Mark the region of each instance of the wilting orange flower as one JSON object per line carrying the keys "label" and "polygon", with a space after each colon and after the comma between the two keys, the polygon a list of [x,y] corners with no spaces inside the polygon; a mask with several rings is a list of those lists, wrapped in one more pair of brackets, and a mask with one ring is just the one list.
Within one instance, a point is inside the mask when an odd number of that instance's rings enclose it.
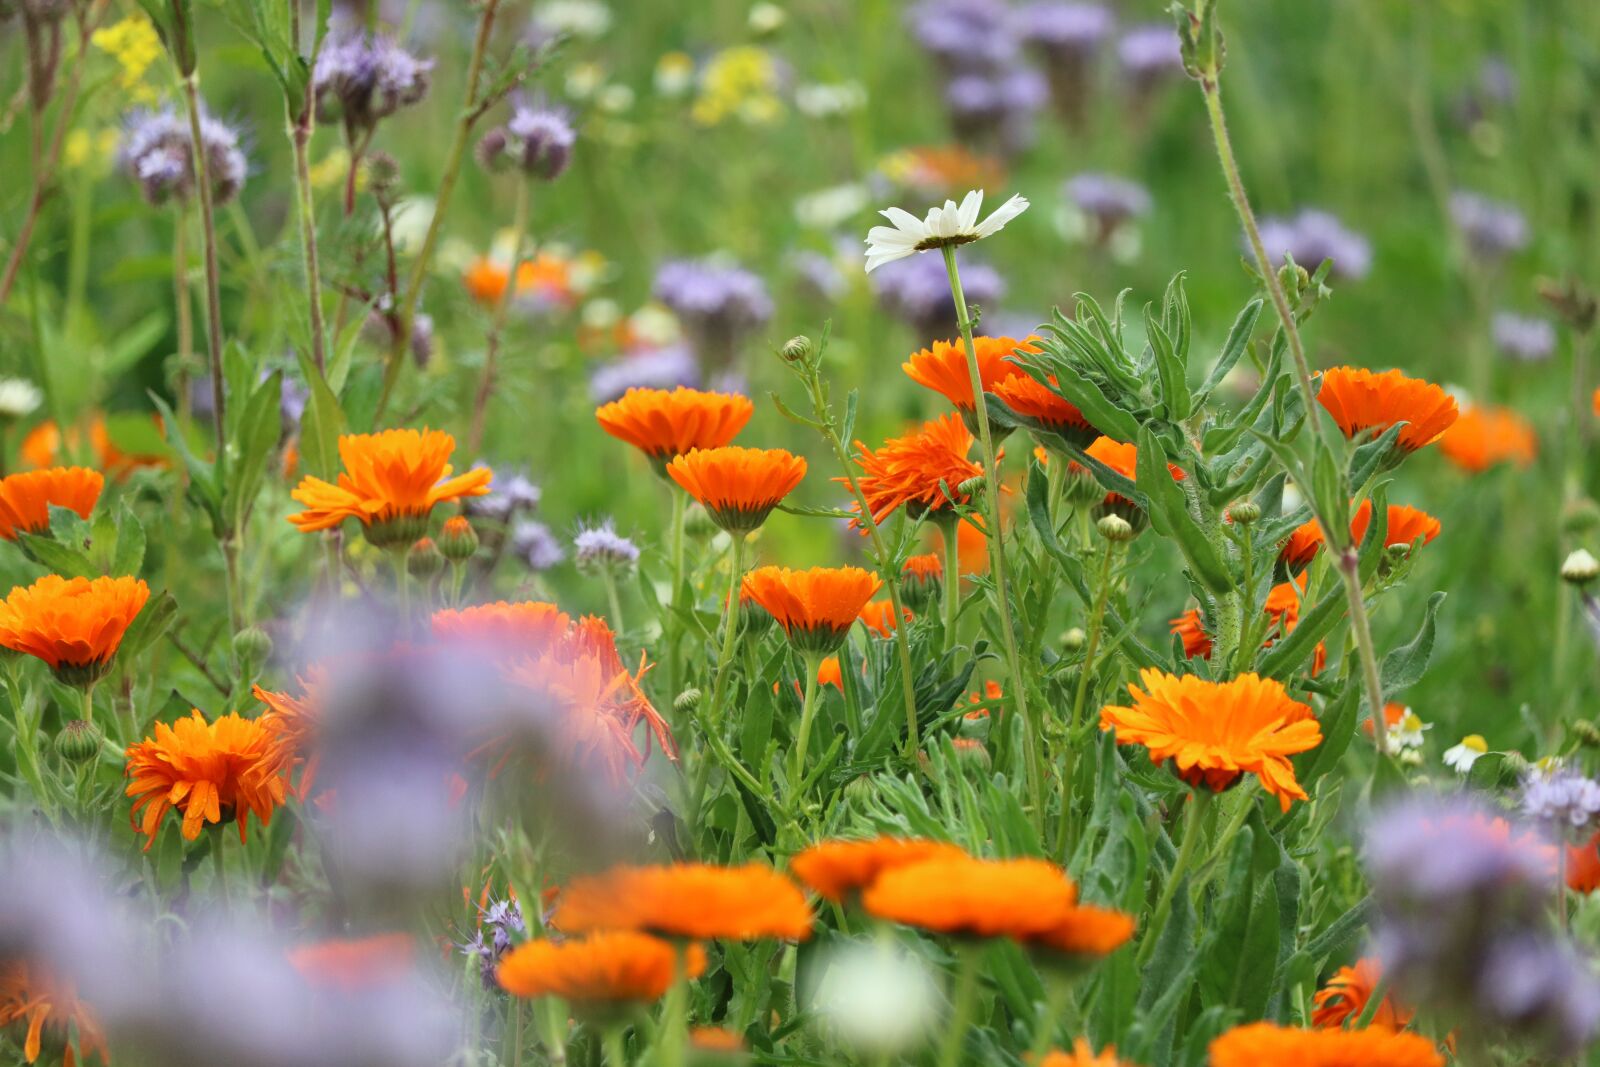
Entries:
{"label": "wilting orange flower", "polygon": [[471,644],[491,654],[539,654],[563,638],[571,628],[572,618],[553,603],[535,601],[508,602],[500,601],[459,609],[440,609],[430,617],[434,637],[447,641]]}
{"label": "wilting orange flower", "polygon": [[[1326,1029],[1342,1029],[1364,1016],[1382,977],[1382,965],[1376,958],[1362,958],[1353,966],[1340,967],[1322,989],[1314,995],[1312,1021],[1314,1027]],[[1405,1029],[1415,1013],[1397,1005],[1392,996],[1385,996],[1371,1016],[1370,1026],[1388,1030]]]}
{"label": "wilting orange flower", "polygon": [[964,856],[930,859],[884,870],[862,894],[863,908],[877,917],[942,933],[1022,938],[1037,937],[1065,922],[1077,900],[1077,887],[1059,867],[1039,859],[986,860]]}
{"label": "wilting orange flower", "polygon": [[[649,935],[620,929],[562,941],[534,940],[514,947],[496,967],[496,980],[509,994],[527,998],[554,996],[581,1003],[652,1002],[664,995],[673,982],[679,950],[669,942]],[[704,972],[707,962],[703,947],[692,943],[683,952],[684,977],[697,978]]]}
{"label": "wilting orange flower", "polygon": [[[1385,547],[1409,546],[1419,539],[1425,544],[1431,542],[1441,531],[1442,527],[1439,521],[1421,510],[1402,505],[1388,505]],[[1357,545],[1363,540],[1371,520],[1372,505],[1370,500],[1363,500],[1352,520],[1351,531],[1352,538]]]}
{"label": "wilting orange flower", "polygon": [[333,939],[295,947],[287,953],[290,964],[311,984],[351,992],[386,984],[412,964],[416,954],[416,940],[411,933],[395,932],[354,939]]}
{"label": "wilting orange flower", "polygon": [[734,867],[684,863],[668,865],[613,868],[601,874],[574,879],[561,893],[552,923],[563,931],[638,930],[669,937],[745,940],[768,937],[805,940],[811,935],[812,917],[801,890],[773,869],[757,864]]}
{"label": "wilting orange flower", "polygon": [[1028,425],[1062,435],[1081,447],[1090,443],[1098,436],[1098,431],[1075,405],[1053,389],[1058,383],[1054,376],[1050,377],[1048,386],[1025,372],[998,382],[988,389]]}
{"label": "wilting orange flower", "polygon": [[1039,1061],[1038,1067],[1130,1067],[1117,1059],[1114,1046],[1108,1046],[1097,1055],[1086,1039],[1080,1037],[1075,1041],[1072,1051],[1054,1051],[1047,1054]]}
{"label": "wilting orange flower", "polygon": [[1600,833],[1596,833],[1586,842],[1577,846],[1566,846],[1566,875],[1565,880],[1567,888],[1578,893],[1592,893],[1600,888]]}
{"label": "wilting orange flower", "polygon": [[628,389],[621,399],[602,405],[596,412],[596,419],[606,433],[637,448],[659,464],[695,449],[713,449],[727,446],[750,420],[754,409],[752,401],[741,395],[716,393],[680,387],[672,391],[640,388]]}
{"label": "wilting orange flower", "polygon": [[432,430],[393,429],[374,434],[340,436],[339,451],[344,469],[334,484],[309,476],[290,495],[308,508],[288,520],[305,533],[338,527],[347,517],[359,519],[369,540],[380,547],[408,546],[426,532],[427,519],[435,505],[459,498],[486,495],[492,475],[487,468],[474,469],[452,479],[449,458],[456,445],[452,435]]}
{"label": "wilting orange flower", "polygon": [[[884,521],[903,504],[912,518],[951,507],[951,502],[969,504],[971,497],[960,492],[961,483],[983,474],[983,467],[967,458],[974,438],[959,416],[954,414],[924,423],[917,431],[901,437],[887,439],[881,449],[874,451],[857,441],[858,463],[863,471],[857,480],[876,524]],[[851,522],[866,531],[859,517]],[[847,484],[848,479],[836,478],[836,482]]]}
{"label": "wilting orange flower", "polygon": [[1398,370],[1375,373],[1367,369],[1342,366],[1322,372],[1318,401],[1329,413],[1347,438],[1371,430],[1380,434],[1399,423],[1406,423],[1397,438],[1398,446],[1409,453],[1436,441],[1458,418],[1457,402],[1440,387],[1425,381],[1408,377]]}
{"label": "wilting orange flower", "polygon": [[[871,631],[884,638],[889,638],[897,627],[892,602],[887,600],[869,602],[863,606],[859,616],[861,622]],[[901,608],[903,620],[910,622],[913,617],[911,610]]]}
{"label": "wilting orange flower", "polygon": [[11,960],[0,965],[0,1027],[24,1020],[27,1025],[23,1046],[24,1061],[30,1064],[35,1063],[41,1054],[43,1032],[46,1026],[66,1037],[70,1030],[76,1030],[77,1047],[67,1041],[63,1057],[63,1067],[74,1067],[83,1056],[95,1055],[103,1063],[111,1062],[105,1036],[92,1012],[77,996],[75,988],[69,982],[53,980],[21,960]]}
{"label": "wilting orange flower", "polygon": [[773,566],[762,566],[743,575],[741,590],[774,617],[796,648],[804,652],[829,653],[837,648],[870,599],[882,588],[882,581],[875,574],[856,567],[825,568],[817,567],[802,571]]}
{"label": "wilting orange flower", "polygon": [[1314,748],[1323,738],[1311,708],[1291,698],[1278,681],[1247,673],[1225,683],[1212,682],[1193,675],[1179,677],[1148,667],[1139,676],[1144,689],[1130,683],[1133,706],[1107,705],[1101,712],[1101,729],[1115,730],[1117,743],[1145,745],[1153,763],[1173,760],[1176,773],[1192,786],[1221,791],[1230,787],[1245,773],[1254,773],[1286,812],[1292,799],[1309,799],[1296,780],[1288,756]]}
{"label": "wilting orange flower", "polygon": [[70,509],[86,520],[91,514],[103,488],[105,478],[97,471],[79,467],[55,467],[11,475],[0,479],[0,538],[15,540],[18,532],[36,533],[49,529],[51,505]]}
{"label": "wilting orange flower", "polygon": [[[934,341],[931,347],[914,352],[901,368],[913,381],[942,395],[960,412],[970,414],[976,409],[964,339],[953,341]],[[993,392],[1000,383],[1019,376],[1027,377],[1026,371],[1008,358],[1015,352],[1037,354],[1040,350],[1031,343],[1037,339],[1031,337],[1022,341],[1007,337],[995,338],[979,336],[974,338],[980,381],[985,392]]]}
{"label": "wilting orange flower", "polygon": [[0,645],[44,660],[64,683],[83,685],[96,681],[106,673],[126,631],[150,597],[145,581],[130,577],[64,578],[54,574],[43,576],[30,586],[14,588],[0,605]]}
{"label": "wilting orange flower", "polygon": [[1075,905],[1059,923],[1040,934],[1028,939],[1028,945],[1075,957],[1101,957],[1109,954],[1130,940],[1136,928],[1136,920],[1132,915],[1116,910],[1087,905]]}
{"label": "wilting orange flower", "polygon": [[1444,1067],[1445,1059],[1431,1041],[1415,1033],[1370,1028],[1358,1030],[1308,1029],[1289,1028],[1263,1022],[1236,1027],[1214,1040],[1210,1046],[1210,1067]]}
{"label": "wilting orange flower", "polygon": [[[530,259],[524,259],[518,266],[514,296],[535,296],[556,304],[568,304],[573,297],[567,260],[542,252]],[[480,303],[493,306],[505,297],[510,277],[509,265],[486,258],[479,258],[468,267],[463,276],[463,281],[471,296]]]}
{"label": "wilting orange flower", "polygon": [[667,474],[692,497],[704,506],[713,519],[727,531],[748,533],[760,527],[771,512],[803,479],[807,469],[806,460],[781,449],[762,449],[727,446],[707,449],[696,449],[674,459],[666,466]]}
{"label": "wilting orange flower", "polygon": [[841,902],[850,894],[870,886],[884,871],[934,858],[959,859],[967,855],[957,846],[944,842],[883,836],[874,839],[824,841],[807,848],[789,859],[790,871],[804,884],[830,901]]}
{"label": "wilting orange flower", "polygon": [[1538,450],[1538,439],[1533,427],[1514,410],[1502,407],[1475,405],[1462,412],[1459,418],[1440,438],[1439,445],[1442,454],[1458,467],[1473,473],[1481,472],[1498,463],[1508,461],[1525,468],[1535,460]]}
{"label": "wilting orange flower", "polygon": [[285,802],[287,776],[268,721],[245,719],[233,712],[209,723],[198,709],[171,725],[156,722],[154,736],[127,747],[126,795],[135,798],[130,817],[135,831],[147,835],[146,851],[153,845],[163,817],[174,806],[183,812],[182,837],[195,841],[206,823],[220,823],[225,811],[237,822],[241,841],[245,841],[249,816],[253,814],[268,826],[275,807]]}

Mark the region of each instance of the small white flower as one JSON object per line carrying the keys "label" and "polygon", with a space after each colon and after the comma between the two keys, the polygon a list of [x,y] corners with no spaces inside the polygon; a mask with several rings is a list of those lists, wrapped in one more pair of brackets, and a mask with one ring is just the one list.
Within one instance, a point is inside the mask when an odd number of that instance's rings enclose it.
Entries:
{"label": "small white flower", "polygon": [[755,34],[762,35],[773,33],[782,27],[787,19],[786,12],[774,3],[762,2],[754,5],[750,10],[748,17],[748,26]]}
{"label": "small white flower", "polygon": [[866,271],[870,272],[883,264],[908,257],[919,252],[974,242],[993,235],[1028,208],[1029,200],[1019,195],[1013,196],[980,223],[978,218],[984,195],[981,190],[969,191],[958,206],[954,200],[947,200],[942,207],[930,208],[923,220],[900,208],[892,207],[880,213],[894,225],[871,227],[866,240]]}
{"label": "small white flower", "polygon": [[1431,728],[1431,724],[1426,723],[1407,706],[1403,712],[1398,722],[1391,726],[1387,734],[1388,745],[1391,752],[1398,753],[1408,749],[1420,748],[1424,741],[1424,732]]}
{"label": "small white flower", "polygon": [[795,91],[795,105],[801,113],[812,118],[828,118],[859,110],[866,104],[867,94],[861,83],[853,80],[837,83],[816,83],[800,85]]}
{"label": "small white flower", "polygon": [[1443,760],[1446,765],[1461,774],[1468,773],[1476,761],[1489,750],[1484,736],[1474,734],[1464,737],[1457,745],[1443,752]]}
{"label": "small white flower", "polygon": [[533,19],[537,26],[546,33],[584,38],[594,38],[604,35],[611,27],[613,20],[612,12],[606,4],[597,0],[548,0],[536,8]]}
{"label": "small white flower", "polygon": [[937,987],[926,964],[897,946],[877,942],[853,945],[831,954],[813,999],[815,1018],[840,1042],[859,1051],[887,1056],[920,1043],[937,1024],[940,999]]}
{"label": "small white flower", "polygon": [[0,379],[0,417],[14,419],[21,418],[31,413],[39,407],[43,399],[42,391],[29,380],[17,378]]}
{"label": "small white flower", "polygon": [[1563,562],[1560,569],[1561,577],[1567,582],[1581,586],[1593,581],[1600,573],[1600,561],[1586,549],[1580,548],[1570,553]]}
{"label": "small white flower", "polygon": [[826,188],[801,196],[795,201],[794,212],[798,222],[809,229],[832,230],[853,218],[868,206],[869,192],[866,186],[860,183],[847,183]]}

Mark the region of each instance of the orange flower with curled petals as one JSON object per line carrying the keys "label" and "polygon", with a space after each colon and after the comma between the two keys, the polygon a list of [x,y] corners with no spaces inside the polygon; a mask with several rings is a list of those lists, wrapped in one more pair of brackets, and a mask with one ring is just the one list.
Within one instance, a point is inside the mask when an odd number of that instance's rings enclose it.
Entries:
{"label": "orange flower with curled petals", "polygon": [[771,938],[804,940],[810,936],[813,918],[799,889],[775,870],[758,864],[730,867],[691,863],[615,868],[600,874],[574,879],[560,892],[552,924],[563,931],[638,930],[666,937],[745,940]]}
{"label": "orange flower with curled petals", "polygon": [[290,496],[308,509],[288,518],[300,531],[311,532],[335,528],[351,517],[360,521],[368,540],[381,549],[408,546],[425,534],[429,515],[438,503],[487,494],[492,473],[483,467],[452,478],[449,458],[456,445],[452,435],[432,430],[393,429],[374,434],[346,435],[339,437],[339,451],[344,470],[333,484],[314,477],[305,477]]}
{"label": "orange flower with curled petals", "polygon": [[[1380,961],[1371,957],[1360,959],[1355,965],[1340,967],[1313,999],[1312,1025],[1322,1029],[1342,1029],[1364,1016],[1382,978],[1383,970]],[[1386,995],[1372,1014],[1368,1026],[1387,1030],[1401,1030],[1408,1026],[1415,1013],[1397,1005],[1392,997]]]}
{"label": "orange flower with curled petals", "polygon": [[[26,1031],[22,1045],[24,1063],[36,1063],[41,1055],[45,1028],[60,1033],[64,1042],[63,1067],[73,1067],[88,1056],[96,1056],[103,1065],[111,1061],[105,1036],[95,1015],[79,997],[73,983],[52,977],[24,960],[14,959],[0,964],[0,1028],[16,1022],[26,1022]],[[76,1045],[70,1040],[75,1032]]]}
{"label": "orange flower with curled petals", "polygon": [[[964,339],[952,341],[934,341],[931,347],[914,352],[901,368],[913,381],[942,395],[960,412],[969,416],[975,412],[975,401]],[[1019,376],[1026,377],[1026,372],[1008,357],[1016,353],[1038,354],[1041,350],[1032,343],[1038,339],[1031,337],[1021,341],[1006,337],[995,338],[980,336],[974,338],[980,382],[985,392],[994,392],[999,384]]]}
{"label": "orange flower with curled petals", "polygon": [[258,684],[253,686],[252,695],[266,706],[267,710],[258,720],[269,726],[273,734],[276,757],[282,766],[291,772],[297,764],[301,767],[299,784],[293,792],[304,800],[313,790],[320,760],[314,743],[320,724],[320,707],[316,694],[327,678],[323,667],[313,665],[299,681],[301,694],[296,696],[286,692],[269,691]]}
{"label": "orange flower with curled petals", "polygon": [[1292,699],[1278,681],[1247,673],[1227,682],[1212,682],[1193,675],[1178,677],[1153,668],[1141,670],[1140,686],[1129,684],[1132,706],[1107,705],[1101,711],[1101,730],[1116,730],[1116,743],[1145,745],[1154,764],[1172,760],[1176,774],[1196,789],[1203,786],[1217,793],[1232,786],[1246,773],[1254,773],[1286,812],[1294,799],[1309,799],[1295,778],[1289,757],[1317,746],[1322,740],[1321,729],[1309,706]]}
{"label": "orange flower with curled petals", "polygon": [[869,601],[882,587],[882,581],[874,573],[855,567],[818,567],[800,571],[774,566],[762,566],[743,575],[741,590],[770,614],[784,630],[791,643],[803,653],[826,654],[836,650]]}
{"label": "orange flower with curled petals", "polygon": [[752,400],[741,395],[710,392],[680,387],[673,390],[634,388],[627,390],[621,398],[603,405],[596,410],[596,419],[606,433],[633,446],[659,465],[696,449],[713,449],[728,446],[753,416]]}
{"label": "orange flower with curled petals", "polygon": [[719,526],[733,534],[749,533],[760,527],[774,509],[803,479],[807,469],[806,460],[781,449],[761,449],[728,446],[708,449],[697,449],[673,459],[667,466],[667,475],[702,505]]}
{"label": "orange flower with curled petals", "polygon": [[967,857],[959,846],[939,841],[882,836],[874,839],[824,841],[809,847],[792,857],[789,862],[791,873],[808,887],[830,901],[842,902],[851,894],[870,886],[885,871],[931,859],[955,859]]}
{"label": "orange flower with curled petals", "polygon": [[[889,638],[897,627],[892,601],[886,600],[869,602],[863,606],[858,618],[867,628],[880,637]],[[901,608],[903,621],[910,622],[914,617],[910,610]]]}
{"label": "orange flower with curled petals", "polygon": [[153,844],[165,813],[174,807],[182,812],[182,837],[195,841],[206,824],[220,823],[225,812],[238,823],[241,842],[245,841],[250,814],[269,826],[274,809],[286,802],[287,774],[269,722],[263,719],[248,720],[233,712],[209,723],[197,708],[173,724],[155,723],[154,735],[127,748],[127,796],[136,798],[130,816],[135,831],[147,835],[146,852]]}
{"label": "orange flower with curled petals", "polygon": [[[557,996],[584,1007],[627,1002],[649,1003],[661,998],[673,983],[680,950],[669,942],[646,934],[620,929],[562,941],[536,940],[517,945],[502,958],[495,971],[496,980],[510,995],[526,998]],[[682,952],[682,967],[686,978],[696,978],[704,973],[708,961],[703,947],[691,943]]]}
{"label": "orange flower with curled petals", "polygon": [[1115,1046],[1107,1046],[1097,1055],[1086,1039],[1080,1037],[1075,1041],[1072,1051],[1052,1051],[1038,1061],[1037,1067],[1131,1067],[1116,1058]]}
{"label": "orange flower with curled petals", "polygon": [[1445,1058],[1433,1043],[1416,1033],[1370,1028],[1356,1030],[1291,1028],[1263,1022],[1237,1026],[1213,1040],[1209,1048],[1211,1067],[1444,1067]]}
{"label": "orange flower with curled petals", "polygon": [[104,477],[100,472],[81,467],[53,468],[17,473],[0,479],[0,538],[15,540],[18,532],[39,533],[49,529],[51,506],[68,508],[86,520],[92,512],[104,487]]}
{"label": "orange flower with curled petals", "polygon": [[1538,439],[1533,427],[1514,410],[1502,407],[1476,405],[1465,410],[1439,440],[1440,452],[1455,466],[1472,473],[1480,473],[1499,463],[1508,461],[1523,469],[1533,462],[1538,452]]}
{"label": "orange flower with curled petals", "polygon": [[1039,936],[1065,922],[1077,900],[1077,887],[1059,867],[1040,859],[986,860],[965,856],[930,859],[885,870],[862,894],[863,908],[877,917],[945,934],[1026,939]]}
{"label": "orange flower with curled petals", "polygon": [[1079,447],[1088,446],[1099,436],[1099,432],[1073,403],[1055,391],[1057,379],[1051,375],[1048,386],[1025,372],[996,383],[987,390],[999,399],[1029,427],[1059,435]]}
{"label": "orange flower with curled petals", "polygon": [[88,685],[105,676],[125,633],[150,597],[145,581],[131,577],[63,578],[54,574],[41,577],[30,586],[14,588],[0,605],[0,645],[45,661],[61,681],[74,685]]}
{"label": "orange flower with curled petals", "polygon": [[[974,438],[959,416],[953,414],[923,423],[919,429],[901,437],[887,439],[877,452],[856,441],[860,471],[857,481],[875,523],[882,524],[898,507],[905,506],[912,519],[949,509],[952,503],[970,504],[970,496],[959,491],[963,483],[984,473],[982,467],[968,458]],[[865,525],[858,516],[851,523],[865,534]],[[848,484],[847,478],[834,478],[835,483]],[[858,502],[851,507],[859,511]]]}
{"label": "orange flower with curled petals", "polygon": [[1405,423],[1397,438],[1398,446],[1408,454],[1435,441],[1456,422],[1459,412],[1455,399],[1437,385],[1407,376],[1398,370],[1375,373],[1367,369],[1342,366],[1323,371],[1317,399],[1348,439],[1371,430],[1380,435],[1396,424]]}
{"label": "orange flower with curled petals", "polygon": [[1057,925],[1027,940],[1027,945],[1068,956],[1085,958],[1106,956],[1130,940],[1138,924],[1132,915],[1117,910],[1087,905],[1075,905]]}
{"label": "orange flower with curled petals", "polygon": [[[1442,531],[1442,525],[1437,519],[1420,510],[1408,506],[1390,504],[1387,508],[1385,547],[1408,546],[1420,539],[1425,544],[1430,543]],[[1351,535],[1354,542],[1359,545],[1365,537],[1371,520],[1372,505],[1370,500],[1363,500],[1351,522]]]}
{"label": "orange flower with curled petals", "polygon": [[298,946],[286,953],[290,963],[310,984],[350,992],[354,992],[386,984],[410,967],[416,956],[416,938],[410,933],[394,932],[353,939],[334,939]]}
{"label": "orange flower with curled petals", "polygon": [[564,638],[573,624],[571,617],[554,604],[540,601],[497,602],[456,609],[439,609],[431,617],[431,627],[435,638],[449,642],[458,642],[482,648],[491,654],[538,654]]}

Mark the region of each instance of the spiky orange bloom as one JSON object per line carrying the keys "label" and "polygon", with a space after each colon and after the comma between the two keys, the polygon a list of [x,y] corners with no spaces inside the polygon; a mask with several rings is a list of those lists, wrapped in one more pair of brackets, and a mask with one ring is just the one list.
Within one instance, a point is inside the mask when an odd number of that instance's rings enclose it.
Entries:
{"label": "spiky orange bloom", "polygon": [[27,587],[15,587],[0,605],[0,645],[38,658],[47,663],[61,680],[70,684],[89,684],[105,675],[126,631],[150,597],[145,581],[130,577],[65,578],[48,574]]}
{"label": "spiky orange bloom", "polygon": [[1445,1059],[1431,1041],[1417,1034],[1372,1028],[1353,1030],[1296,1029],[1263,1022],[1236,1027],[1215,1039],[1209,1047],[1211,1067],[1443,1067]]}
{"label": "spiky orange bloom", "polygon": [[563,931],[638,930],[669,937],[746,940],[769,937],[804,940],[811,935],[812,916],[801,891],[775,870],[755,863],[732,868],[684,862],[672,865],[617,867],[601,874],[574,879],[560,894],[552,923]]}
{"label": "spiky orange bloom", "polygon": [[[557,996],[570,1001],[613,1003],[625,1001],[652,1002],[664,995],[673,982],[678,950],[669,942],[640,932],[616,930],[563,941],[535,940],[516,946],[500,961],[495,973],[500,986],[513,995],[526,998]],[[708,963],[703,947],[691,943],[682,954],[685,977],[700,977]]]}
{"label": "spiky orange bloom", "polygon": [[288,778],[268,720],[247,720],[233,712],[209,723],[198,709],[173,724],[155,723],[154,735],[127,748],[126,795],[135,798],[130,817],[134,830],[147,836],[146,852],[153,845],[163,817],[174,806],[183,812],[182,837],[195,841],[206,823],[220,823],[225,809],[238,824],[241,842],[246,841],[249,816],[253,814],[268,826],[275,808],[285,802]]}
{"label": "spiky orange bloom", "polygon": [[298,946],[288,951],[287,957],[291,965],[311,984],[351,992],[385,984],[411,965],[416,955],[416,939],[411,933],[395,932],[354,939],[334,939]]}
{"label": "spiky orange bloom", "polygon": [[[857,481],[876,524],[884,522],[897,508],[905,505],[912,518],[951,507],[951,500],[962,505],[970,502],[970,496],[960,492],[961,483],[983,474],[982,466],[968,458],[974,438],[959,416],[953,414],[923,423],[915,432],[888,440],[875,452],[857,440],[858,460],[862,472]],[[859,517],[851,524],[866,531]],[[849,479],[835,478],[836,483],[847,484]]]}
{"label": "spiky orange bloom", "polygon": [[[897,627],[891,600],[869,601],[863,606],[859,616],[861,622],[870,630],[879,636],[885,638],[890,638]],[[914,616],[910,610],[902,608],[902,618],[908,623]]]}
{"label": "spiky orange bloom", "polygon": [[1445,458],[1462,469],[1476,474],[1502,462],[1511,462],[1520,467],[1528,467],[1538,455],[1538,439],[1534,428],[1514,410],[1504,407],[1475,405],[1462,412],[1459,418],[1440,438],[1439,447]]}
{"label": "spiky orange bloom", "polygon": [[1059,867],[1040,859],[986,860],[963,856],[931,859],[892,868],[881,873],[862,895],[863,908],[878,917],[943,933],[1023,939],[1037,937],[1065,922],[1077,900],[1077,887]]}
{"label": "spiky orange bloom", "polygon": [[369,540],[380,547],[408,546],[425,533],[429,514],[438,503],[487,494],[492,474],[487,468],[473,469],[452,479],[449,459],[456,445],[452,435],[435,430],[392,429],[373,434],[341,435],[338,446],[343,468],[335,485],[314,477],[305,478],[290,495],[308,509],[288,519],[305,533],[338,527],[347,517],[359,519]]}
{"label": "spiky orange bloom", "polygon": [[1117,910],[1087,905],[1075,905],[1064,919],[1046,931],[1027,940],[1030,946],[1076,957],[1101,957],[1109,954],[1130,940],[1137,926],[1134,916]]}
{"label": "spiky orange bloom", "polygon": [[696,449],[713,449],[727,446],[748,423],[754,411],[752,400],[741,395],[706,392],[679,386],[673,390],[634,388],[627,390],[621,399],[602,405],[596,412],[596,419],[606,433],[633,446],[659,464]]}
{"label": "spiky orange bloom", "polygon": [[1575,846],[1566,846],[1566,885],[1568,889],[1580,893],[1592,893],[1600,888],[1600,833],[1596,833],[1585,843]]}
{"label": "spiky orange bloom", "polygon": [[[1420,510],[1407,506],[1390,504],[1387,509],[1387,519],[1385,547],[1408,546],[1421,539],[1424,544],[1430,543],[1442,531],[1442,525],[1437,519]],[[1351,537],[1358,544],[1363,540],[1371,520],[1372,505],[1370,500],[1363,500],[1351,522]]]}
{"label": "spiky orange bloom", "polygon": [[790,871],[804,884],[830,901],[841,902],[850,894],[870,886],[884,871],[930,859],[961,859],[967,854],[954,844],[930,840],[898,838],[884,836],[873,839],[824,841],[807,848],[789,859]]}
{"label": "spiky orange bloom", "polygon": [[[970,414],[976,409],[964,339],[952,341],[934,341],[931,347],[914,352],[901,368],[913,381],[942,395],[959,411]],[[1041,350],[1032,343],[1038,339],[1031,337],[1021,341],[1007,337],[994,338],[979,336],[974,338],[980,381],[985,392],[994,392],[999,384],[1018,376],[1027,377],[1026,371],[1008,358],[1014,353],[1038,354]]]}
{"label": "spiky orange bloom", "polygon": [[817,567],[802,571],[774,566],[762,566],[743,575],[741,590],[773,616],[798,650],[823,654],[833,652],[843,640],[869,600],[882,588],[882,581],[875,574],[856,567]]}
{"label": "spiky orange bloom", "polygon": [[[1341,967],[1314,996],[1312,1022],[1315,1027],[1325,1029],[1342,1029],[1364,1016],[1382,977],[1382,967],[1377,958],[1361,958],[1354,966]],[[1398,1006],[1391,996],[1385,996],[1373,1013],[1369,1025],[1385,1030],[1400,1030],[1407,1026],[1414,1015],[1414,1011]]]}
{"label": "spiky orange bloom", "polygon": [[1038,1062],[1038,1067],[1130,1067],[1116,1058],[1115,1046],[1108,1046],[1098,1054],[1094,1053],[1092,1047],[1085,1038],[1077,1038],[1071,1051],[1054,1051],[1047,1054]]}
{"label": "spiky orange bloom", "polygon": [[728,446],[708,449],[696,449],[673,459],[666,467],[667,475],[703,506],[717,524],[732,533],[748,533],[760,527],[774,508],[802,481],[807,469],[806,460],[785,450]]}
{"label": "spiky orange bloom", "polygon": [[22,1044],[25,1063],[34,1064],[41,1054],[43,1032],[46,1027],[62,1033],[65,1038],[71,1029],[76,1031],[76,1047],[68,1040],[63,1055],[63,1067],[75,1067],[81,1057],[97,1056],[101,1063],[110,1063],[110,1057],[104,1034],[92,1012],[77,996],[75,987],[69,982],[53,980],[21,959],[0,964],[0,1027],[24,1020],[28,1027]]}
{"label": "spiky orange bloom", "polygon": [[452,642],[462,642],[482,649],[489,654],[538,654],[563,638],[571,628],[571,617],[554,604],[541,601],[497,602],[458,609],[442,609],[434,612],[431,618],[432,632],[436,638]]}
{"label": "spiky orange bloom", "polygon": [[998,382],[987,390],[999,399],[1028,425],[1064,436],[1081,447],[1092,442],[1098,435],[1098,431],[1075,405],[1053,389],[1058,383],[1054,376],[1050,377],[1048,386],[1025,372]]}
{"label": "spiky orange bloom", "polygon": [[1244,773],[1254,773],[1286,812],[1293,799],[1309,799],[1296,780],[1288,756],[1314,748],[1323,738],[1311,708],[1291,698],[1278,681],[1247,673],[1225,683],[1212,682],[1193,675],[1179,677],[1148,667],[1139,676],[1144,689],[1130,683],[1133,706],[1107,705],[1101,711],[1101,729],[1116,731],[1117,744],[1143,744],[1156,764],[1172,759],[1177,775],[1194,787],[1205,787],[1218,792],[1233,786]]}
{"label": "spiky orange bloom", "polygon": [[1398,370],[1375,373],[1367,369],[1342,366],[1322,372],[1318,401],[1329,413],[1346,437],[1352,438],[1366,431],[1384,432],[1398,423],[1407,423],[1397,437],[1398,446],[1407,452],[1415,451],[1435,441],[1456,421],[1459,412],[1455,399],[1437,385],[1407,376]]}
{"label": "spiky orange bloom", "polygon": [[103,488],[104,478],[100,472],[80,467],[54,467],[11,475],[0,479],[0,538],[15,540],[18,532],[36,533],[49,529],[51,505],[68,508],[86,520],[93,510]]}

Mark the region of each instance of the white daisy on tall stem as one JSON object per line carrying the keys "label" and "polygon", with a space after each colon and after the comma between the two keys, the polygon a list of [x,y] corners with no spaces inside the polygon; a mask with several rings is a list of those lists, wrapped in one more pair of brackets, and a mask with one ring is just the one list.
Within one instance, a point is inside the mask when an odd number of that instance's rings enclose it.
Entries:
{"label": "white daisy on tall stem", "polygon": [[879,212],[894,225],[872,227],[867,235],[866,271],[870,272],[883,264],[908,257],[917,253],[967,244],[993,235],[1028,208],[1030,202],[1020,195],[1014,195],[982,221],[978,219],[984,195],[980,189],[967,192],[959,205],[953,200],[946,200],[943,206],[930,208],[923,220],[896,206]]}

